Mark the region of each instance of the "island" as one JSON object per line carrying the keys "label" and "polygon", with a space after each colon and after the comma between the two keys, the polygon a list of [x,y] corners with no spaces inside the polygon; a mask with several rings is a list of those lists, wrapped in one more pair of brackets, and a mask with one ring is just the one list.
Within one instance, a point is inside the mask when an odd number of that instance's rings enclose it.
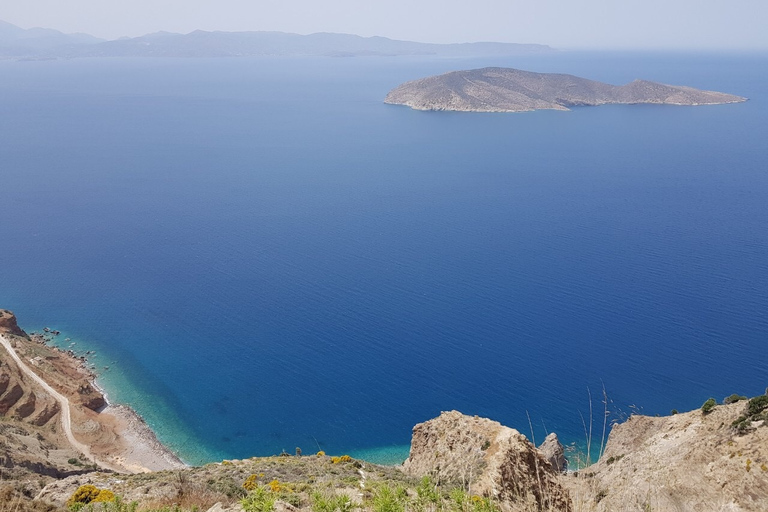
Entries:
{"label": "island", "polygon": [[390,91],[384,101],[389,104],[405,105],[417,110],[484,112],[520,112],[547,109],[567,111],[569,107],[611,104],[641,104],[706,105],[744,102],[748,98],[719,92],[701,90],[689,87],[668,85],[644,80],[636,80],[620,87],[567,74],[529,72],[512,68],[488,67],[480,69],[457,71],[407,82]]}

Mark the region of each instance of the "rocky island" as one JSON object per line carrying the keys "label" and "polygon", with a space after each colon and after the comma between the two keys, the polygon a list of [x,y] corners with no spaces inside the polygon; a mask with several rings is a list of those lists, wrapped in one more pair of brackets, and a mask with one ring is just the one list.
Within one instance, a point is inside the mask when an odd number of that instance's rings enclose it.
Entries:
{"label": "rocky island", "polygon": [[565,110],[575,106],[590,106],[608,104],[641,104],[706,105],[744,102],[747,98],[719,92],[699,90],[689,87],[668,85],[639,79],[620,87],[567,74],[537,73],[508,68],[490,67],[475,70],[457,71],[407,82],[390,91],[384,101],[390,104],[405,105],[417,110],[465,111],[472,112],[520,112],[544,109]]}
{"label": "rocky island", "polygon": [[529,512],[698,511],[721,510],[752,512],[768,511],[768,394],[751,398],[734,394],[721,401],[707,400],[701,409],[663,417],[634,416],[613,426],[598,461],[566,461],[566,451],[553,432],[538,446],[517,430],[485,418],[449,411],[414,427],[409,458],[400,466],[382,466],[340,455],[285,453],[275,456],[221,461],[198,467],[186,467],[158,443],[145,425],[123,427],[92,382],[93,376],[75,355],[48,345],[43,337],[25,334],[10,311],[0,309],[0,512],[350,512],[356,509],[367,512]]}

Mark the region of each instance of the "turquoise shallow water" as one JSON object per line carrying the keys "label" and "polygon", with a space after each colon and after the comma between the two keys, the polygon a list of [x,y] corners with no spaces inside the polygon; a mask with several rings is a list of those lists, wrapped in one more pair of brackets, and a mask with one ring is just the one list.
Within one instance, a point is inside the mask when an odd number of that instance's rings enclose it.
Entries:
{"label": "turquoise shallow water", "polygon": [[[768,57],[763,55],[561,54],[503,61],[407,59],[80,60],[56,62],[0,62],[0,240],[0,304],[14,310],[29,331],[48,325],[63,331],[83,350],[96,350],[93,361],[112,400],[133,405],[166,442],[190,462],[320,449],[391,462],[405,457],[412,427],[450,408],[493,418],[527,433],[529,413],[538,439],[555,430],[567,444],[584,442],[580,411],[586,415],[590,388],[597,408],[603,383],[611,399],[612,420],[638,410],[652,414],[697,407],[709,396],[763,393],[768,369],[763,353],[768,326],[768,175],[766,168]],[[748,103],[711,107],[617,106],[509,115],[416,112],[380,102],[388,90],[403,81],[437,72],[503,64],[537,71],[567,72],[619,84],[642,78],[748,95]]]}

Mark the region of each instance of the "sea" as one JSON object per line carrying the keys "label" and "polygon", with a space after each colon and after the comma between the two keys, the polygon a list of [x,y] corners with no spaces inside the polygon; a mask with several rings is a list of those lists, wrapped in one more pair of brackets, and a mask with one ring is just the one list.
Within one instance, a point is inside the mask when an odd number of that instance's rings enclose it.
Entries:
{"label": "sea", "polygon": [[[412,427],[450,409],[494,419],[538,441],[555,431],[572,453],[602,444],[603,430],[633,414],[661,415],[697,408],[710,397],[763,394],[768,386],[768,54],[561,51],[511,57],[460,59],[426,57],[167,59],[86,59],[26,62],[0,61],[0,307],[12,309],[26,331],[61,330],[56,343],[88,357],[111,402],[128,404],[144,417],[162,441],[190,464],[287,452],[346,454],[393,465],[407,458]],[[638,78],[746,96],[746,103],[712,106],[616,105],[523,113],[424,112],[382,103],[387,91],[405,81],[448,71],[486,66],[566,73],[620,85]]]}

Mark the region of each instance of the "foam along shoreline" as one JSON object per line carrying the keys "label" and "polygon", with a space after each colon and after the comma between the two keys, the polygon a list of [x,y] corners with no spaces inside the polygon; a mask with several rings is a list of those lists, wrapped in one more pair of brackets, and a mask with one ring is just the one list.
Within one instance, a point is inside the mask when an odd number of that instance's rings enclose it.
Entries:
{"label": "foam along shoreline", "polygon": [[32,360],[27,364],[24,354],[19,352],[19,345],[25,343],[34,344],[38,349],[51,352],[51,358],[59,361],[70,370],[68,377],[75,376],[75,384],[101,390],[95,383],[95,376],[84,359],[45,342],[44,336],[27,339],[0,334],[1,350],[7,351],[21,370],[33,380],[60,404],[59,422],[69,444],[99,465],[117,472],[135,473],[184,468],[188,466],[157,439],[156,435],[139,415],[128,406],[108,403],[97,409],[89,408],[70,399],[77,395],[77,390],[68,390],[62,382],[55,382],[51,375]]}

